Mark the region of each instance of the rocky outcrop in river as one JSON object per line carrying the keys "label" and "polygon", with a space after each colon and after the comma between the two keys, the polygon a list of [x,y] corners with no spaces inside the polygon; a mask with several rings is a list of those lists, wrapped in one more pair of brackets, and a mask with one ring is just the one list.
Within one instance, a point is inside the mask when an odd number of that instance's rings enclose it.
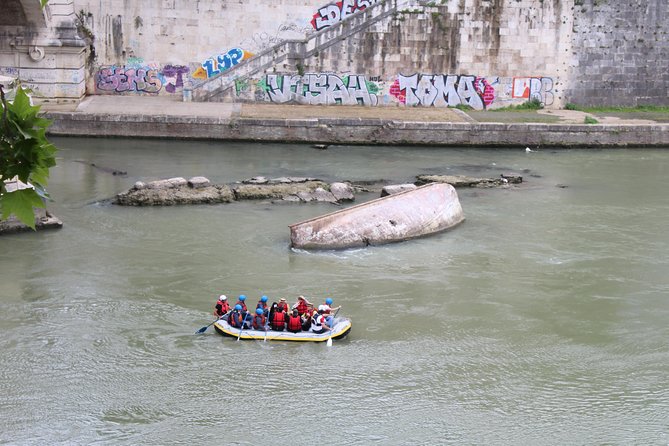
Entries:
{"label": "rocky outcrop in river", "polygon": [[206,177],[195,177],[188,180],[178,177],[169,179],[154,181],[146,183],[138,182],[129,190],[116,196],[114,203],[119,205],[140,206],[227,203],[238,200],[267,200],[293,202],[303,202],[318,201],[336,203],[354,200],[353,190],[350,184],[338,182],[330,184],[314,178],[288,177],[269,179],[262,177],[256,177],[231,185],[213,185]]}

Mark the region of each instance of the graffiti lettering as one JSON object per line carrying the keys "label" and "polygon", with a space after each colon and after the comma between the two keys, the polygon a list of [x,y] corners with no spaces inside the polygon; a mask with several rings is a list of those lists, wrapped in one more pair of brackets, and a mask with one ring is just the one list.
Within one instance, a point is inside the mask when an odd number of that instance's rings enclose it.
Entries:
{"label": "graffiti lettering", "polygon": [[165,78],[165,89],[168,93],[172,93],[176,92],[177,88],[182,88],[184,84],[183,81],[183,75],[189,72],[189,68],[185,66],[177,65],[176,66],[170,65],[165,65],[161,71],[162,76]]}
{"label": "graffiti lettering", "polygon": [[240,48],[234,48],[225,53],[205,60],[197,70],[193,73],[192,77],[198,79],[206,79],[217,75],[224,71],[225,71],[236,65],[240,62],[253,56],[253,54]]}
{"label": "graffiti lettering", "polygon": [[512,98],[517,99],[522,99],[531,100],[535,99],[540,101],[543,105],[552,105],[554,101],[553,86],[553,82],[552,78],[544,77],[518,77],[513,79],[513,83]]}
{"label": "graffiti lettering", "polygon": [[415,74],[411,76],[399,75],[396,88],[391,87],[391,94],[407,105],[416,106],[454,107],[459,104],[466,104],[475,109],[484,109],[484,103],[475,84],[477,78],[473,76]]}
{"label": "graffiti lettering", "polygon": [[329,4],[320,8],[313,16],[311,23],[314,29],[320,30],[333,25],[345,19],[352,14],[365,9],[373,4],[377,3],[380,0],[342,0],[333,4]]}
{"label": "graffiti lettering", "polygon": [[281,75],[266,75],[265,85],[270,101],[278,103],[294,102],[312,105],[377,105],[378,99],[376,95],[371,93],[364,75],[351,75],[342,77],[331,74]]}
{"label": "graffiti lettering", "polygon": [[162,87],[163,84],[156,69],[147,66],[143,67],[123,67],[111,66],[101,68],[96,76],[96,85],[97,89],[103,92],[125,92],[130,91],[152,93],[158,93]]}

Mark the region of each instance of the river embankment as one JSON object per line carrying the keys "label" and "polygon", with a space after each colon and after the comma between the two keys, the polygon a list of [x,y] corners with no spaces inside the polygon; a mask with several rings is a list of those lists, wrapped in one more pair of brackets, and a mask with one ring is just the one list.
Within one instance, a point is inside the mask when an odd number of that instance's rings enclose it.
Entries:
{"label": "river embankment", "polygon": [[559,116],[547,123],[543,115],[537,115],[536,122],[513,122],[513,112],[499,112],[497,122],[479,122],[463,111],[455,109],[343,106],[268,105],[228,103],[186,103],[159,97],[136,96],[108,97],[94,96],[86,99],[72,111],[47,110],[46,116],[54,122],[49,130],[50,135],[69,136],[129,137],[222,140],[239,141],[374,145],[416,145],[457,147],[557,147],[567,148],[578,147],[612,148],[631,147],[669,147],[669,124],[635,120],[618,120],[613,124],[593,124],[577,123]]}

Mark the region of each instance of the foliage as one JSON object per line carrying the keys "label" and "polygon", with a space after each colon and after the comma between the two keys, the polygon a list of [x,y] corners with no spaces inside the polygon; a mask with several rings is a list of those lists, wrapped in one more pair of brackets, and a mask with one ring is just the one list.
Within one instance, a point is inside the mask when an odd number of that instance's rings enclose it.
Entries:
{"label": "foliage", "polygon": [[598,124],[599,122],[598,120],[590,116],[586,116],[584,119],[584,123],[587,124]]}
{"label": "foliage", "polygon": [[491,109],[491,111],[519,111],[536,110],[543,109],[543,104],[538,98],[534,98],[530,100],[518,105],[513,105],[506,107]]}
{"label": "foliage", "polygon": [[565,107],[565,109],[582,111],[590,113],[631,113],[640,112],[663,113],[669,113],[669,106],[640,105],[635,107],[623,106],[581,106],[569,103]]}
{"label": "foliage", "polygon": [[[40,107],[31,105],[29,96],[20,85],[16,89],[16,94],[12,102],[6,100],[4,91],[0,85],[0,109],[2,113],[0,119],[0,203],[1,219],[6,219],[13,214],[23,223],[34,229],[35,225],[33,207],[44,207],[43,199],[49,198],[45,188],[48,182],[49,168],[55,166],[56,148],[46,139],[46,131],[52,122],[38,116]],[[7,192],[5,181],[16,180],[34,186]]]}

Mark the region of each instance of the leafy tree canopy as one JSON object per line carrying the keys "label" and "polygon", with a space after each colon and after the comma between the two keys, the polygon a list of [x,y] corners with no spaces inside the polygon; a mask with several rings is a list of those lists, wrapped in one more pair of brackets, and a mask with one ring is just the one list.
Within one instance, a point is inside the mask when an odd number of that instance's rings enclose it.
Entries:
{"label": "leafy tree canopy", "polygon": [[17,86],[13,101],[6,100],[4,91],[0,85],[0,219],[7,219],[11,215],[15,215],[21,222],[34,229],[35,227],[34,207],[44,207],[44,200],[49,198],[46,189],[50,168],[56,165],[55,154],[58,149],[46,139],[46,131],[52,122],[37,115],[41,107],[32,105],[28,95],[21,86]]}

